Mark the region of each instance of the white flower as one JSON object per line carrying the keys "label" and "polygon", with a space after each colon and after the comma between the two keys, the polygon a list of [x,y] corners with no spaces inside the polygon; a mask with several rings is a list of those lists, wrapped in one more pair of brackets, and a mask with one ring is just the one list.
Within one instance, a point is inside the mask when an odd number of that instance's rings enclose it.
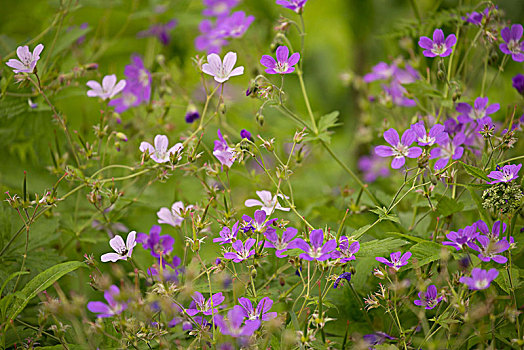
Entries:
{"label": "white flower", "polygon": [[226,81],[231,77],[241,75],[244,73],[244,67],[242,66],[238,67],[234,69],[233,68],[237,60],[237,54],[233,52],[228,52],[224,57],[223,64],[221,58],[217,54],[213,53],[207,56],[208,63],[203,64],[202,69],[203,72],[214,77],[217,82],[222,83]]}
{"label": "white flower", "polygon": [[104,262],[109,262],[107,261],[115,262],[119,260],[126,260],[131,257],[132,251],[136,244],[136,231],[131,231],[128,235],[125,244],[123,238],[119,235],[117,235],[109,241],[110,245],[116,253],[107,253],[101,256],[101,261]]}
{"label": "white flower", "polygon": [[[263,190],[265,191],[256,191],[257,194],[261,200],[261,201],[254,199],[249,199],[245,201],[245,206],[249,207],[260,206],[263,211],[268,215],[272,213],[274,209],[285,211],[289,211],[291,208],[285,208],[280,205],[277,199],[277,195],[272,197],[271,192]],[[278,197],[283,198],[289,198],[289,197],[278,193]]]}
{"label": "white flower", "polygon": [[164,135],[156,135],[154,141],[154,146],[147,142],[142,142],[139,148],[142,153],[147,152],[154,161],[158,163],[164,163],[169,161],[172,154],[176,154],[184,148],[181,142],[176,144],[168,150],[168,143],[169,145],[168,137]]}
{"label": "white flower", "polygon": [[17,49],[17,55],[19,60],[15,59],[11,59],[5,64],[12,68],[14,73],[19,73],[23,72],[27,73],[31,73],[33,72],[40,57],[39,56],[43,49],[45,45],[39,44],[34,48],[33,53],[30,52],[28,46],[19,46]]}
{"label": "white flower", "polygon": [[174,203],[170,209],[166,207],[162,207],[157,213],[158,219],[158,224],[168,224],[174,227],[181,226],[181,224],[184,219],[181,215],[181,212],[185,211],[185,210],[194,207],[190,205],[185,208],[183,202],[179,201]]}
{"label": "white flower", "polygon": [[122,80],[117,83],[117,78],[115,74],[105,76],[102,81],[102,85],[96,81],[92,80],[89,81],[85,84],[92,89],[87,92],[87,96],[92,97],[99,97],[103,99],[103,100],[110,99],[122,91],[126,85],[126,81]]}

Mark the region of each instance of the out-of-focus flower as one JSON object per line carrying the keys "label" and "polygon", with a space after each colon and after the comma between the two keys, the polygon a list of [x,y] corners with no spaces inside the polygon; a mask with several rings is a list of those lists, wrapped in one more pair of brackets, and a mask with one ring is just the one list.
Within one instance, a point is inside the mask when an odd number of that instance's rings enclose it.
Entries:
{"label": "out-of-focus flower", "polygon": [[155,37],[165,46],[169,45],[171,40],[170,33],[176,26],[178,22],[174,19],[173,19],[164,24],[153,24],[149,29],[142,31],[137,34],[137,37],[141,38],[148,37]]}
{"label": "out-of-focus flower", "polygon": [[238,299],[238,301],[243,312],[243,316],[247,319],[246,324],[256,320],[267,321],[277,317],[277,312],[269,312],[273,304],[273,300],[268,297],[265,297],[260,300],[256,308],[255,309],[250,299],[245,298],[243,297]]}
{"label": "out-of-focus flower", "polygon": [[243,326],[244,321],[245,317],[242,307],[235,305],[228,313],[227,321],[220,315],[215,315],[213,319],[214,323],[218,326],[222,334],[227,335],[234,337],[249,337],[260,327],[261,321],[257,319],[247,323]]}
{"label": "out-of-focus flower", "polygon": [[244,244],[241,240],[237,240],[231,245],[235,252],[228,252],[224,253],[224,258],[234,260],[232,261],[236,263],[241,262],[247,259],[255,254],[255,249],[251,249],[257,241],[252,238],[248,238]]}
{"label": "out-of-focus flower", "polygon": [[255,199],[249,199],[245,201],[245,206],[248,207],[261,206],[261,208],[267,215],[271,215],[275,209],[283,211],[288,211],[291,209],[282,207],[278,201],[277,197],[282,198],[290,198],[286,196],[279,193],[279,194],[272,197],[271,192],[263,190],[264,191],[256,191],[256,193],[260,199],[260,201]]}
{"label": "out-of-focus flower", "polygon": [[213,76],[216,81],[220,83],[227,81],[230,77],[242,75],[244,72],[244,67],[240,66],[235,68],[233,68],[237,60],[237,54],[234,52],[228,52],[224,57],[223,62],[217,54],[213,53],[207,56],[208,63],[203,64],[202,71],[206,74]]}
{"label": "out-of-focus flower", "polygon": [[117,113],[121,113],[128,109],[139,105],[144,102],[149,102],[151,95],[151,83],[152,81],[151,74],[144,66],[142,59],[135,54],[132,58],[132,64],[126,66],[124,71],[126,78],[126,84],[122,92],[122,97],[114,99],[109,102],[109,106],[115,106],[115,110]]}
{"label": "out-of-focus flower", "polygon": [[512,78],[512,86],[516,89],[519,94],[524,96],[524,75],[520,74],[518,74]]}
{"label": "out-of-focus flower", "polygon": [[356,259],[354,255],[359,251],[360,245],[358,241],[352,242],[354,243],[349,244],[349,239],[345,236],[341,236],[338,249],[331,254],[331,258],[336,259],[340,258],[340,261],[344,263]]}
{"label": "out-of-focus flower", "polygon": [[114,297],[118,295],[120,292],[119,288],[115,285],[111,285],[108,290],[104,291],[104,297],[108,304],[98,301],[93,301],[88,303],[87,306],[88,310],[94,313],[98,313],[97,318],[105,318],[120,314],[127,308],[127,304],[115,301]]}
{"label": "out-of-focus flower", "polygon": [[248,130],[244,129],[242,129],[240,133],[240,137],[243,139],[247,139],[251,141],[253,141],[252,135],[251,134]]}
{"label": "out-of-focus flower", "polygon": [[168,224],[174,227],[180,226],[184,219],[181,212],[188,209],[194,207],[191,205],[185,207],[182,201],[176,201],[171,207],[171,209],[163,207],[157,212],[158,220],[158,224]]}
{"label": "out-of-focus flower", "polygon": [[206,301],[203,295],[199,292],[195,292],[192,297],[194,299],[191,303],[189,308],[185,310],[189,316],[193,316],[201,312],[205,315],[210,315],[218,313],[218,306],[226,299],[221,292],[214,294]]}
{"label": "out-of-focus flower", "polygon": [[499,47],[502,52],[507,55],[511,55],[512,59],[517,62],[524,62],[524,42],[520,42],[523,34],[523,26],[520,24],[515,24],[510,27],[506,27],[501,30],[501,36],[505,43],[501,43]]}
{"label": "out-of-focus flower", "polygon": [[452,47],[455,45],[457,40],[455,35],[451,34],[446,38],[442,30],[440,29],[435,29],[433,36],[433,40],[425,36],[421,37],[418,43],[420,47],[424,48],[423,55],[427,57],[437,57],[435,56],[445,57],[450,55],[452,51]]}
{"label": "out-of-focus flower", "polygon": [[381,157],[389,157],[393,156],[394,158],[391,164],[392,168],[398,169],[405,164],[405,157],[412,158],[418,158],[422,153],[422,149],[419,147],[409,147],[416,139],[416,134],[410,129],[406,130],[402,136],[400,141],[398,133],[395,129],[392,128],[384,132],[384,139],[392,146],[379,146],[375,147],[375,153]]}
{"label": "out-of-focus flower", "polygon": [[426,292],[422,292],[422,291],[418,293],[419,300],[414,300],[414,304],[418,306],[424,306],[426,310],[427,309],[432,309],[436,306],[442,301],[443,297],[437,297],[438,295],[437,293],[437,289],[435,285],[429,285]]}
{"label": "out-of-focus flower", "polygon": [[465,134],[461,132],[456,134],[454,138],[443,145],[438,145],[441,147],[433,148],[430,152],[430,159],[440,158],[434,165],[435,170],[439,170],[445,167],[448,163],[450,159],[457,160],[461,158],[464,152],[464,148],[460,145],[464,144],[465,138]]}
{"label": "out-of-focus flower", "polygon": [[294,241],[295,247],[300,249],[305,252],[298,256],[302,259],[310,261],[316,260],[320,261],[324,261],[330,258],[332,251],[336,249],[337,245],[336,240],[330,240],[324,243],[324,233],[322,229],[311,230],[309,238],[311,245],[305,242],[302,238],[298,238]]}
{"label": "out-of-focus flower", "polygon": [[358,164],[359,169],[363,172],[364,176],[364,180],[367,182],[374,182],[377,178],[382,177],[386,177],[389,175],[390,171],[387,161],[381,157],[373,153],[369,156],[363,156],[359,159]]}
{"label": "out-of-focus flower", "polygon": [[230,13],[231,9],[238,5],[239,0],[204,0],[203,3],[205,8],[202,13],[204,16],[215,17],[222,17],[226,16]]}
{"label": "out-of-focus flower", "polygon": [[342,274],[338,276],[334,283],[333,288],[338,288],[339,284],[344,280],[345,280],[349,283],[351,279],[351,273],[349,272],[343,272]]}
{"label": "out-of-focus flower", "polygon": [[229,146],[223,137],[219,128],[217,132],[219,139],[214,141],[214,147],[213,154],[220,162],[224,166],[230,168],[236,160],[236,156],[233,148],[229,147]]}
{"label": "out-of-focus flower", "polygon": [[299,14],[302,13],[305,6],[307,2],[307,0],[276,0],[276,4],[282,6],[295,12]]}
{"label": "out-of-focus flower", "polygon": [[493,280],[497,277],[499,273],[496,269],[484,270],[478,268],[474,268],[471,273],[471,277],[464,276],[460,278],[460,282],[465,284],[472,290],[478,290],[487,289],[490,285]]}
{"label": "out-of-focus flower", "polygon": [[195,46],[197,50],[201,51],[205,51],[209,54],[214,53],[219,53],[222,47],[228,43],[226,39],[219,33],[213,23],[209,20],[203,20],[199,25],[199,30],[201,34],[195,40]]}
{"label": "out-of-focus flower", "polygon": [[28,46],[19,46],[16,51],[19,59],[11,59],[5,64],[12,68],[14,73],[34,73],[37,63],[40,58],[40,54],[44,48],[44,44],[38,44],[31,53]]}
{"label": "out-of-focus flower", "polygon": [[260,62],[263,66],[267,68],[265,72],[269,74],[287,74],[291,73],[295,71],[295,67],[292,67],[297,64],[300,59],[300,54],[297,52],[289,56],[289,49],[285,46],[279,46],[276,51],[276,60],[271,56],[267,55],[263,55]]}
{"label": "out-of-focus flower", "polygon": [[395,252],[390,254],[390,257],[391,261],[388,260],[382,257],[376,257],[375,259],[380,262],[396,270],[397,271],[403,266],[407,265],[408,261],[412,254],[411,252],[407,252],[402,255],[400,251],[399,252]]}
{"label": "out-of-focus flower", "polygon": [[364,335],[363,338],[367,343],[373,346],[383,344],[386,340],[390,340],[395,339],[395,338],[383,332],[379,331],[371,334]]}
{"label": "out-of-focus flower", "polygon": [[89,81],[85,84],[92,89],[87,91],[87,97],[99,97],[103,99],[103,100],[110,99],[119,93],[124,89],[126,85],[126,81],[122,80],[117,83],[117,79],[116,75],[112,74],[104,77],[102,81],[102,85],[96,81],[92,80]]}
{"label": "out-of-focus flower", "polygon": [[490,7],[488,6],[481,12],[476,12],[466,13],[466,17],[462,17],[462,19],[469,23],[479,26],[481,26],[483,18],[488,16],[489,15]]}
{"label": "out-of-focus flower", "polygon": [[382,86],[385,97],[385,102],[391,101],[395,105],[403,107],[412,107],[416,106],[416,101],[407,97],[406,96],[407,91],[398,81],[394,80],[388,85],[384,85]]}
{"label": "out-of-focus flower", "polygon": [[153,225],[150,230],[150,234],[148,235],[144,233],[138,233],[136,241],[143,244],[144,249],[150,250],[152,256],[159,258],[164,255],[167,255],[173,250],[174,238],[168,235],[160,235],[161,227],[157,225]]}
{"label": "out-of-focus flower", "polygon": [[182,142],[176,144],[168,150],[169,141],[167,136],[163,135],[156,135],[154,141],[154,146],[147,142],[141,142],[139,149],[143,153],[147,152],[151,159],[157,163],[164,163],[169,161],[173,155],[178,154],[183,148]]}
{"label": "out-of-focus flower", "polygon": [[119,260],[126,260],[131,257],[133,249],[136,245],[136,231],[132,231],[128,234],[125,244],[123,238],[119,235],[117,235],[109,241],[110,245],[116,253],[106,253],[101,256],[101,261],[104,262],[109,262],[107,261],[115,262]]}
{"label": "out-of-focus flower", "polygon": [[500,105],[497,103],[488,105],[488,98],[477,97],[474,102],[474,105],[472,106],[467,103],[462,102],[457,104],[456,110],[460,113],[462,113],[458,116],[458,120],[463,123],[466,123],[479,120],[484,118],[496,112],[500,109]]}
{"label": "out-of-focus flower", "polygon": [[217,28],[215,29],[218,35],[222,37],[234,38],[238,38],[242,37],[249,27],[254,20],[254,15],[246,16],[245,11],[237,11],[228,17],[219,19],[217,23]]}
{"label": "out-of-focus flower", "polygon": [[506,183],[510,182],[519,177],[518,174],[523,164],[514,165],[516,164],[509,164],[502,167],[502,170],[499,166],[496,171],[492,171],[486,176],[494,180],[488,183],[493,184],[502,182]]}
{"label": "out-of-focus flower", "polygon": [[186,123],[190,124],[192,123],[196,120],[200,118],[200,115],[197,109],[194,105],[190,104],[186,112],[185,119]]}

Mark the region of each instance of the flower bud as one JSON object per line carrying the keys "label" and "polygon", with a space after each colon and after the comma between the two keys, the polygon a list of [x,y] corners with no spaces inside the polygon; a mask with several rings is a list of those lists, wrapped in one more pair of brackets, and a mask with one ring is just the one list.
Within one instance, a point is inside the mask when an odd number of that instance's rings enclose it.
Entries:
{"label": "flower bud", "polygon": [[262,127],[264,124],[264,117],[261,113],[257,112],[256,117],[256,122]]}

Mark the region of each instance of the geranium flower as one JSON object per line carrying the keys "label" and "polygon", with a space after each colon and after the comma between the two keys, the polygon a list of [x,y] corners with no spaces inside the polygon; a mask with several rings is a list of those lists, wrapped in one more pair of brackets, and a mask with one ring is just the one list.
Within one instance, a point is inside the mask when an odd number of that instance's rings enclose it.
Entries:
{"label": "geranium flower", "polygon": [[234,38],[238,38],[242,37],[249,27],[255,18],[251,15],[247,16],[244,11],[236,11],[231,16],[219,19],[216,30],[219,36]]}
{"label": "geranium flower", "polygon": [[231,229],[227,226],[223,227],[219,234],[221,236],[213,239],[213,242],[218,242],[222,245],[226,243],[232,243],[234,239],[235,240],[236,240],[239,229],[239,222],[236,222]]}
{"label": "geranium flower", "polygon": [[446,237],[449,241],[442,242],[443,245],[448,245],[453,247],[457,250],[461,250],[470,242],[474,241],[478,234],[476,225],[471,225],[457,231],[457,232],[453,231],[449,232]]}
{"label": "geranium flower", "polygon": [[217,132],[219,139],[214,141],[214,147],[213,154],[219,161],[223,166],[230,168],[234,163],[236,159],[236,155],[233,148],[230,147],[224,139],[219,128]]}
{"label": "geranium flower", "polygon": [[254,233],[272,233],[277,231],[272,227],[273,223],[278,220],[276,218],[267,220],[267,213],[263,210],[256,210],[252,219],[249,215],[243,215],[242,219],[244,223],[242,228],[244,233],[251,231]]}
{"label": "geranium flower", "polygon": [[126,66],[124,71],[126,78],[126,84],[122,92],[122,97],[114,99],[109,102],[109,106],[115,106],[115,110],[117,113],[121,113],[128,109],[139,105],[143,102],[149,102],[151,94],[151,81],[152,83],[151,73],[146,69],[142,60],[139,56],[135,55],[132,58],[132,64]]}
{"label": "geranium flower", "polygon": [[28,46],[19,46],[16,51],[18,56],[19,60],[15,59],[11,59],[5,64],[12,68],[14,73],[34,73],[37,63],[40,58],[40,54],[44,48],[44,44],[38,44],[31,53]]}
{"label": "geranium flower", "polygon": [[480,290],[487,289],[490,285],[493,280],[498,276],[499,272],[495,269],[490,269],[489,271],[478,268],[474,268],[471,273],[471,277],[464,276],[460,278],[460,282],[465,284],[472,290]]}
{"label": "geranium flower", "polygon": [[506,27],[501,30],[501,35],[504,42],[500,44],[499,48],[504,54],[511,55],[513,60],[517,62],[524,62],[524,42],[520,42],[523,34],[523,26],[520,24],[515,24],[510,27]]}
{"label": "geranium flower", "polygon": [[461,114],[456,118],[462,123],[466,123],[480,120],[496,112],[500,109],[500,104],[496,103],[494,104],[488,105],[488,98],[477,97],[474,102],[474,105],[472,106],[467,103],[462,102],[457,104],[456,110]]}
{"label": "geranium flower", "polygon": [[310,261],[316,260],[321,261],[325,261],[331,257],[331,253],[337,246],[336,240],[330,240],[324,243],[324,234],[322,229],[311,230],[309,238],[310,240],[311,246],[305,242],[302,238],[295,239],[294,243],[295,247],[300,249],[306,252],[301,254],[298,256],[302,259]]}
{"label": "geranium flower", "polygon": [[283,232],[282,237],[280,237],[276,234],[276,230],[267,230],[264,234],[266,241],[263,248],[272,248],[276,249],[275,255],[280,258],[288,257],[285,253],[288,249],[293,249],[296,247],[293,239],[296,235],[298,231],[294,228],[290,227]]}
{"label": "geranium flower", "polygon": [[147,153],[151,159],[157,163],[164,163],[170,161],[171,157],[179,153],[183,148],[182,142],[176,144],[168,150],[169,141],[167,136],[163,135],[156,135],[154,141],[154,146],[147,142],[142,141],[139,148],[142,153]]}
{"label": "geranium flower", "polygon": [[514,165],[516,164],[509,164],[502,167],[502,170],[497,165],[497,170],[491,172],[486,176],[494,180],[488,183],[493,184],[502,182],[506,183],[510,182],[519,177],[518,174],[523,164]]}
{"label": "geranium flower", "polygon": [[345,280],[349,283],[351,280],[351,276],[352,276],[350,272],[343,272],[342,274],[338,276],[333,285],[333,288],[338,288],[339,284],[344,280]]}
{"label": "geranium flower", "polygon": [[199,292],[195,292],[192,297],[193,301],[191,302],[190,306],[186,311],[188,315],[193,316],[201,312],[205,315],[210,315],[219,313],[217,307],[226,299],[221,292],[214,294],[206,301],[203,295]]}
{"label": "geranium flower", "polygon": [[203,3],[205,8],[202,12],[203,16],[216,17],[223,17],[229,14],[231,9],[238,5],[239,0],[204,0]]}
{"label": "geranium flower", "polygon": [[395,129],[391,128],[384,132],[384,139],[392,146],[379,146],[375,147],[375,153],[381,157],[394,157],[391,166],[394,169],[398,169],[405,164],[405,157],[412,158],[418,158],[422,153],[422,149],[419,147],[409,147],[416,139],[416,134],[411,129],[405,130],[400,141],[398,133]]}
{"label": "geranium flower", "polygon": [[308,0],[276,0],[276,4],[282,6],[295,12],[299,14],[303,12],[303,10],[307,1]]}
{"label": "geranium flower", "polygon": [[150,250],[152,256],[159,258],[162,255],[167,255],[173,250],[174,238],[168,235],[160,235],[161,227],[157,225],[153,225],[150,230],[150,234],[148,235],[144,233],[138,233],[136,241],[143,244],[144,249]]}
{"label": "geranium flower", "polygon": [[293,66],[297,64],[300,59],[300,54],[297,52],[293,54],[289,58],[289,49],[285,46],[279,46],[276,51],[276,60],[271,56],[267,55],[263,55],[260,61],[261,64],[267,68],[265,72],[269,74],[288,74],[293,72],[296,70]]}
{"label": "geranium flower", "polygon": [[117,83],[117,79],[116,75],[112,74],[104,77],[102,81],[102,85],[96,81],[92,80],[89,81],[85,84],[92,89],[87,91],[87,97],[99,97],[103,99],[103,100],[110,99],[119,93],[124,89],[126,85],[126,81],[122,80]]}
{"label": "geranium flower", "polygon": [[176,201],[171,207],[171,209],[163,207],[157,212],[158,222],[160,224],[168,224],[174,227],[180,226],[184,219],[181,215],[182,212],[193,207],[192,205],[185,207],[182,201]]}
{"label": "geranium flower", "polygon": [[289,197],[279,193],[278,195],[272,196],[270,191],[262,190],[264,191],[256,191],[256,193],[260,199],[260,201],[255,199],[249,199],[245,201],[245,206],[248,207],[261,206],[261,208],[267,215],[271,215],[274,210],[288,211],[291,209],[282,207],[278,201],[277,196],[280,198],[289,198]]}
{"label": "geranium flower", "polygon": [[245,326],[243,326],[244,321],[245,317],[242,307],[235,305],[228,313],[228,317],[226,321],[221,315],[215,315],[213,319],[214,323],[218,326],[222,334],[227,335],[234,337],[249,337],[260,327],[261,321],[257,319],[250,322],[246,322]]}
{"label": "geranium flower", "polygon": [[388,260],[382,257],[376,257],[375,259],[380,262],[383,263],[397,271],[403,266],[407,265],[408,261],[412,254],[413,253],[409,252],[404,253],[401,257],[401,252],[399,251],[400,252],[395,252],[390,254],[390,257],[391,261]]}
{"label": "geranium flower", "polygon": [[88,303],[87,306],[88,310],[94,313],[98,313],[97,318],[105,318],[120,314],[127,308],[127,304],[115,301],[114,297],[118,295],[120,292],[119,288],[115,285],[111,285],[108,290],[104,291],[104,297],[108,304],[98,301],[93,301]]}
{"label": "geranium flower", "polygon": [[106,253],[101,256],[101,261],[104,262],[109,262],[107,261],[115,262],[119,260],[126,260],[131,257],[133,249],[136,245],[136,231],[131,231],[128,235],[125,244],[123,238],[119,235],[117,235],[110,240],[109,243],[110,245],[116,253]]}
{"label": "geranium flower", "polygon": [[269,312],[273,304],[273,300],[268,297],[265,297],[260,300],[256,308],[254,308],[252,303],[248,298],[241,297],[238,300],[244,316],[246,319],[247,317],[246,324],[256,320],[267,321],[277,317],[277,312]]}
{"label": "geranium flower", "polygon": [[356,259],[354,255],[359,251],[360,245],[358,241],[356,241],[350,244],[347,236],[341,236],[340,239],[338,250],[333,252],[331,255],[331,258],[336,259],[341,259],[340,261],[344,263]]}
{"label": "geranium flower", "polygon": [[213,53],[207,56],[208,63],[202,64],[202,71],[206,74],[213,76],[215,80],[220,83],[227,81],[230,77],[242,75],[244,72],[244,67],[240,66],[233,69],[234,66],[237,60],[237,54],[233,52],[228,52],[224,57],[223,63],[221,59],[217,54]]}
{"label": "geranium flower", "polygon": [[432,309],[436,306],[437,306],[440,301],[442,301],[443,297],[437,297],[437,289],[435,285],[429,285],[426,292],[422,292],[422,291],[418,293],[419,300],[414,300],[414,304],[418,306],[424,306],[426,310],[427,309]]}
{"label": "geranium flower", "polygon": [[439,170],[445,167],[448,163],[450,159],[457,160],[461,158],[464,152],[464,147],[460,146],[465,143],[465,134],[461,132],[458,132],[451,141],[449,138],[447,143],[440,145],[440,147],[433,148],[430,152],[430,159],[441,158],[435,163],[434,168],[435,170]]}
{"label": "geranium flower", "polygon": [[231,245],[235,252],[228,252],[224,253],[224,258],[234,260],[232,261],[236,263],[241,262],[247,259],[255,254],[255,249],[251,249],[257,241],[252,238],[246,239],[245,245],[241,240],[237,240]]}
{"label": "geranium flower", "polygon": [[433,36],[433,40],[425,36],[421,37],[418,43],[420,47],[424,48],[423,55],[427,57],[437,57],[435,56],[445,57],[450,55],[452,51],[452,47],[455,45],[457,40],[455,34],[450,34],[446,39],[443,32],[441,29],[435,29]]}
{"label": "geranium flower", "polygon": [[449,137],[445,130],[444,125],[440,124],[436,124],[432,126],[428,133],[426,131],[423,120],[412,125],[411,124],[411,128],[415,133],[417,138],[416,140],[420,146],[431,146],[436,143],[439,144],[444,144],[449,141]]}

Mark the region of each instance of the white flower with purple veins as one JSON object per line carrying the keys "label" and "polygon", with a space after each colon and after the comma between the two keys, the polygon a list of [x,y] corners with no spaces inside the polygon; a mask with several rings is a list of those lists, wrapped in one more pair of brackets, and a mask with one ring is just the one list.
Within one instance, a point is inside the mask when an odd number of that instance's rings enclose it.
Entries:
{"label": "white flower with purple veins", "polygon": [[19,46],[16,51],[18,56],[19,60],[15,59],[11,59],[5,64],[12,68],[14,73],[33,73],[36,67],[37,62],[40,58],[40,54],[44,48],[44,45],[40,44],[34,48],[33,53],[30,52],[28,46]]}
{"label": "white flower with purple veins", "polygon": [[117,83],[117,78],[115,74],[105,76],[102,81],[102,86],[99,82],[92,80],[89,81],[85,84],[92,89],[87,92],[87,96],[92,97],[99,97],[103,99],[103,100],[110,99],[119,93],[124,89],[126,85],[126,81],[122,80]]}
{"label": "white flower with purple veins", "polygon": [[263,190],[264,191],[256,191],[256,193],[260,199],[260,200],[253,199],[249,199],[245,201],[245,206],[248,207],[261,206],[261,209],[269,216],[275,209],[283,211],[288,211],[291,209],[282,207],[278,201],[277,197],[284,199],[290,197],[280,194],[272,196],[271,192]]}
{"label": "white flower with purple veins", "polygon": [[306,260],[311,261],[315,260],[320,261],[324,261],[330,258],[332,251],[336,249],[337,245],[336,240],[330,240],[324,243],[324,234],[322,229],[318,229],[316,230],[312,230],[310,234],[310,240],[311,246],[305,242],[302,238],[295,239],[294,243],[295,247],[300,249],[306,252],[299,255],[300,258]]}
{"label": "white flower with purple veins", "polygon": [[228,252],[224,253],[224,259],[232,259],[236,263],[241,262],[247,259],[255,254],[255,249],[251,249],[257,241],[252,238],[246,240],[245,244],[240,240],[235,241],[232,245],[232,248],[236,251],[232,252]]}
{"label": "white flower with purple veins", "polygon": [[496,112],[500,109],[500,105],[497,103],[488,105],[488,98],[479,97],[475,99],[473,107],[467,103],[462,102],[457,104],[456,111],[462,113],[456,118],[462,123],[467,123],[473,121],[479,121],[488,116]]}
{"label": "white flower with purple veins", "polygon": [[506,183],[510,182],[519,177],[518,174],[523,164],[514,165],[516,164],[510,164],[502,167],[502,170],[498,165],[496,171],[492,171],[487,176],[494,180],[488,183],[493,184],[502,182]]}
{"label": "white flower with purple veins", "polygon": [[418,158],[422,153],[422,149],[419,147],[409,147],[416,139],[416,134],[410,129],[406,130],[400,140],[398,133],[395,129],[391,128],[384,132],[384,139],[392,146],[379,146],[375,147],[375,152],[378,156],[385,157],[389,157],[393,156],[394,158],[391,164],[393,169],[400,169],[405,163],[405,157],[412,158]]}
{"label": "white flower with purple veins", "polygon": [[349,239],[345,236],[340,236],[339,250],[335,251],[331,254],[331,258],[336,259],[340,258],[343,263],[351,261],[356,259],[354,255],[359,251],[360,245],[358,241],[352,242],[354,243],[349,244]]}
{"label": "white flower with purple veins", "polygon": [[461,132],[456,134],[453,140],[448,140],[448,142],[437,147],[432,149],[430,153],[430,159],[441,158],[435,163],[434,168],[435,170],[439,170],[445,167],[448,163],[450,159],[457,160],[461,158],[464,152],[464,148],[461,146],[465,141],[465,134]]}
{"label": "white flower with purple veins", "polygon": [[266,239],[264,246],[264,248],[272,248],[277,249],[275,253],[277,257],[282,258],[287,257],[286,250],[295,248],[295,244],[293,240],[297,233],[297,229],[290,227],[283,232],[282,237],[280,237],[277,235],[275,230],[270,230],[266,231],[264,235]]}
{"label": "white flower with purple veins", "polygon": [[137,245],[136,238],[136,231],[131,231],[128,235],[125,244],[123,238],[119,235],[117,235],[109,241],[110,245],[116,253],[106,253],[101,256],[101,261],[104,262],[109,262],[107,261],[115,262],[119,260],[126,260],[131,257],[133,249]]}
{"label": "white flower with purple veins", "polygon": [[163,135],[156,135],[154,141],[154,146],[147,142],[141,142],[139,149],[143,153],[147,152],[151,159],[158,163],[164,163],[169,161],[173,155],[178,154],[183,148],[182,142],[176,144],[168,150],[169,141],[167,136]]}
{"label": "white flower with purple veins", "polygon": [[182,216],[182,212],[193,207],[192,205],[185,207],[182,201],[177,201],[172,205],[171,209],[163,207],[157,212],[158,220],[158,224],[168,224],[174,227],[180,226],[184,219]]}
{"label": "white flower with purple veins", "polygon": [[219,140],[214,140],[214,146],[213,155],[218,159],[223,166],[230,168],[234,163],[236,159],[236,155],[233,148],[229,147],[223,136],[219,128],[217,132]]}
{"label": "white flower with purple veins", "polygon": [[418,144],[421,146],[431,146],[436,143],[439,144],[444,144],[448,142],[449,138],[448,134],[444,131],[445,127],[440,124],[435,124],[427,133],[423,121],[421,121],[412,125],[411,124],[411,129],[415,132],[417,139]]}
{"label": "white flower with purple veins", "polygon": [[208,63],[203,64],[202,71],[206,74],[213,76],[218,83],[222,83],[228,80],[230,77],[242,75],[244,72],[244,67],[240,66],[233,69],[234,66],[237,60],[237,54],[233,52],[228,52],[224,57],[223,62],[217,54],[213,53],[207,56]]}

